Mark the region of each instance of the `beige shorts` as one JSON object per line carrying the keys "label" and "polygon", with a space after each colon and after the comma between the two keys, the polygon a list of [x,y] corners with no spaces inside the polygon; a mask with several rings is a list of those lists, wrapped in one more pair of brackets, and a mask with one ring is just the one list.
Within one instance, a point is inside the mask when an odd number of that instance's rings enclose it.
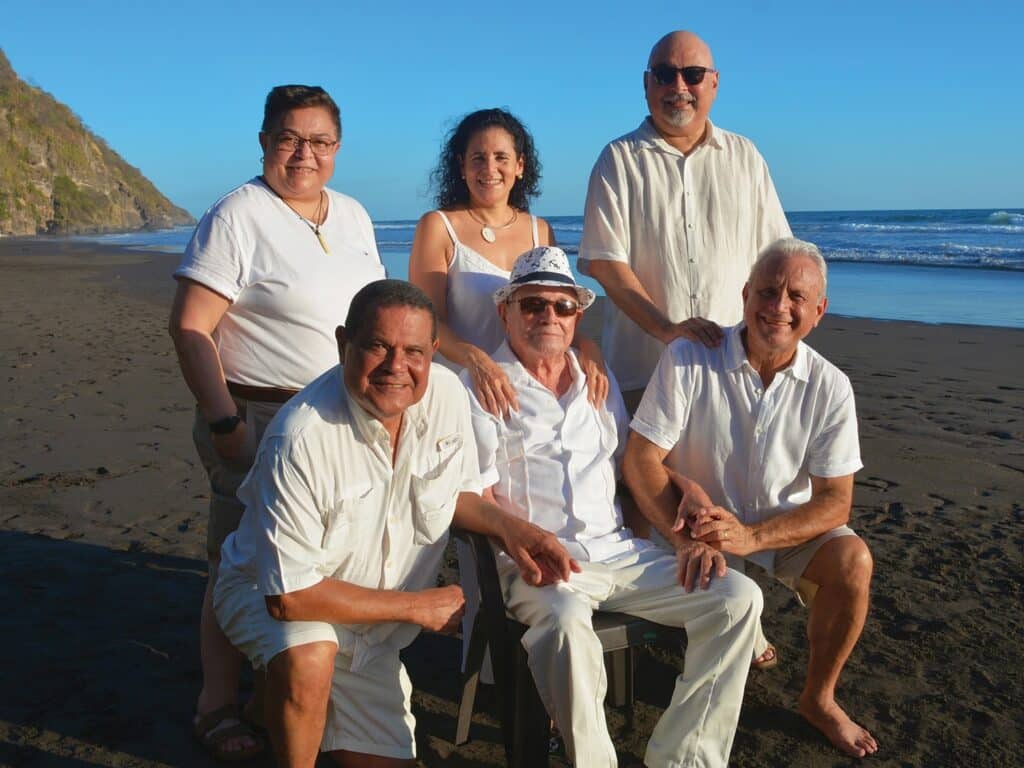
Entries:
{"label": "beige shorts", "polygon": [[[376,657],[357,672],[351,671],[352,657],[340,653],[336,654],[325,728],[320,750],[326,752],[344,750],[398,759],[415,758],[415,719],[411,712],[412,685],[396,650]],[[264,668],[278,654],[287,649],[318,642],[340,643],[334,625],[325,622],[277,621],[268,614],[263,595],[256,586],[235,571],[226,571],[219,576],[214,593],[214,609],[218,622],[231,643],[249,658],[255,668]]]}
{"label": "beige shorts", "polygon": [[282,404],[250,401],[235,397],[239,415],[245,420],[247,429],[246,444],[240,456],[230,461],[222,458],[215,450],[208,426],[197,406],[193,428],[193,439],[200,459],[208,475],[211,491],[206,545],[208,558],[219,559],[221,546],[228,535],[237,529],[245,506],[237,499],[236,492],[251,468],[259,442],[267,426]]}
{"label": "beige shorts", "polygon": [[[826,542],[834,538],[845,536],[858,536],[852,529],[844,525],[825,532],[817,537],[797,546],[775,550],[772,568],[763,568],[767,573],[786,586],[796,594],[802,605],[807,606],[811,603],[818,589],[818,585],[803,576],[813,557]],[[727,559],[730,566],[743,572],[747,561],[730,555]]]}

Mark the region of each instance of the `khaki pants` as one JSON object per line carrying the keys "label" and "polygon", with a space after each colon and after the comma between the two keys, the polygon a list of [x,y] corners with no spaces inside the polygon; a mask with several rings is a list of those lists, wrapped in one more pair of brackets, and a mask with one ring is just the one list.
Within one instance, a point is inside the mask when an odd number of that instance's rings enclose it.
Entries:
{"label": "khaki pants", "polygon": [[250,470],[256,454],[256,450],[267,426],[282,404],[257,402],[234,397],[240,415],[245,420],[247,429],[246,444],[240,456],[230,461],[222,458],[215,450],[209,428],[197,406],[193,428],[193,439],[200,459],[208,475],[211,489],[207,538],[207,554],[209,559],[219,559],[221,547],[226,537],[237,528],[245,507],[237,498],[236,492]]}

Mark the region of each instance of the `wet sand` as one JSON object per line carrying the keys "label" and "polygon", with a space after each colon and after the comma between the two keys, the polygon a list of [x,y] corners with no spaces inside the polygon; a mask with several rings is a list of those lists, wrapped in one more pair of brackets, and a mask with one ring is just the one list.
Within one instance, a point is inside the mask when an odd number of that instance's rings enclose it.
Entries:
{"label": "wet sand", "polygon": [[[199,684],[197,625],[205,568],[203,548],[208,487],[190,442],[191,397],[182,381],[166,327],[175,255],[134,254],[94,245],[0,238],[0,313],[4,439],[0,445],[0,574],[8,604],[0,619],[5,660],[0,707],[0,766],[215,766],[192,742],[188,726]],[[1024,763],[1021,644],[1024,633],[1024,382],[1024,331],[827,317],[808,342],[851,375],[857,396],[865,468],[858,475],[852,524],[868,541],[876,561],[872,611],[841,682],[840,701],[876,735],[882,750],[868,762],[878,766],[1010,766]],[[782,658],[779,667],[750,678],[732,759],[734,766],[822,766],[850,764],[794,713],[807,659],[803,611],[786,591],[762,579],[766,597],[765,625]],[[483,712],[475,718],[470,744],[453,747],[458,681],[458,640],[424,635],[405,653],[416,691],[420,761],[425,766],[504,765],[496,720]],[[654,652],[641,657],[634,731],[626,734],[620,712],[609,719],[624,762],[640,760],[648,733],[669,696],[678,658]]]}

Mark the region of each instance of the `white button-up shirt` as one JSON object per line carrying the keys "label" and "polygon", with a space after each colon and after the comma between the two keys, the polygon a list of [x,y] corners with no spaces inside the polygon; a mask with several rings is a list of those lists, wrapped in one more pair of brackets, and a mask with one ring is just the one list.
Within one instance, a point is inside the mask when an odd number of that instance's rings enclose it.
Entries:
{"label": "white button-up shirt", "polygon": [[[241,571],[267,596],[295,592],[331,578],[374,589],[415,591],[434,586],[459,492],[481,492],[466,392],[453,373],[438,365],[432,365],[424,398],[405,411],[394,464],[388,431],[347,394],[340,365],[326,372],[286,404],[267,428],[253,466],[237,495],[247,507],[237,531],[224,541],[221,571]],[[338,633],[343,642],[340,651],[354,657],[353,668],[361,667],[383,645],[400,650],[420,631],[414,624],[388,623],[371,625],[348,625]]]}
{"label": "white button-up shirt", "polygon": [[[757,523],[807,502],[811,496],[811,475],[825,478],[849,475],[862,467],[853,391],[847,376],[801,341],[790,366],[776,374],[767,389],[747,358],[740,334],[743,324],[727,329],[723,345],[715,350],[680,338],[668,345],[629,427],[669,453],[666,465],[699,483],[715,503],[733,512],[744,523]],[[759,551],[748,558],[770,569],[773,553]]]}
{"label": "white button-up shirt", "polygon": [[504,509],[555,534],[576,560],[601,561],[651,545],[647,541],[634,539],[631,529],[624,527],[621,510],[615,498],[618,463],[625,446],[627,416],[615,378],[609,375],[609,394],[604,405],[596,410],[587,399],[586,379],[572,350],[567,353],[573,381],[569,389],[560,399],[527,372],[505,341],[492,356],[508,377],[517,394],[519,410],[511,412],[507,421],[490,415],[471,392],[471,382],[465,371],[461,377],[470,391],[472,422],[476,437],[482,484],[492,487],[497,503]]}
{"label": "white button-up shirt", "polygon": [[[742,320],[741,290],[759,250],[776,239],[792,235],[765,161],[748,139],[708,124],[706,139],[687,156],[664,141],[647,118],[638,129],[608,144],[600,155],[590,176],[579,256],[581,270],[586,271],[588,260],[622,261],[630,266],[656,306],[675,322],[698,316],[729,326]],[[611,303],[606,307],[602,343],[606,359],[625,390],[644,388],[665,345],[645,332]]]}

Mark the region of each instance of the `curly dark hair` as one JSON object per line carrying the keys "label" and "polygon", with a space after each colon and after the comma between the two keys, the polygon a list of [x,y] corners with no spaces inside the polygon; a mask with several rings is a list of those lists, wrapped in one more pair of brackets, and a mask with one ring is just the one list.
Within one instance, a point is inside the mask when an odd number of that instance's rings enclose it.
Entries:
{"label": "curly dark hair", "polygon": [[516,154],[523,159],[523,175],[514,184],[509,197],[509,205],[523,211],[529,211],[529,200],[540,193],[541,164],[534,146],[532,137],[525,127],[515,116],[500,108],[480,110],[467,114],[446,136],[438,164],[430,176],[432,186],[437,190],[435,201],[438,208],[449,209],[469,203],[469,190],[462,176],[462,160],[472,136],[488,128],[495,127],[504,129],[512,138]]}

